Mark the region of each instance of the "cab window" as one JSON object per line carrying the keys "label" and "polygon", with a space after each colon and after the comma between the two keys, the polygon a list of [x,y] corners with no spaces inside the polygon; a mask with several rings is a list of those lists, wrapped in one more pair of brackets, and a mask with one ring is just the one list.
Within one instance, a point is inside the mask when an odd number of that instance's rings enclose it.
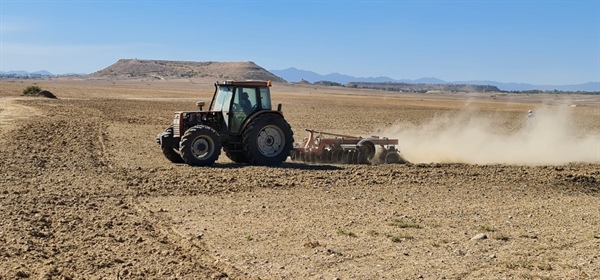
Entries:
{"label": "cab window", "polygon": [[272,110],[271,103],[269,88],[263,87],[264,88],[260,88],[260,96],[261,108],[264,110]]}
{"label": "cab window", "polygon": [[228,110],[228,106],[229,106],[232,94],[232,89],[231,87],[221,86],[218,91],[213,106],[212,111],[217,111]]}
{"label": "cab window", "polygon": [[255,88],[247,88],[239,87],[241,88],[236,88],[236,92],[234,100],[234,103],[232,107],[232,111],[237,112],[243,112],[248,114],[254,111],[257,107],[256,90]]}

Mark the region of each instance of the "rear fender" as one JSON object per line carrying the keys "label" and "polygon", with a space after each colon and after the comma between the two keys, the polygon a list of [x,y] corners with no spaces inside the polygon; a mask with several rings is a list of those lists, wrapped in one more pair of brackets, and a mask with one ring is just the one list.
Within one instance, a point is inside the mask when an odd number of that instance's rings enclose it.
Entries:
{"label": "rear fender", "polygon": [[248,125],[250,123],[256,118],[264,114],[277,114],[281,116],[283,119],[283,114],[281,111],[273,110],[262,110],[257,112],[256,112],[248,117],[241,127],[239,131],[239,133],[242,133]]}

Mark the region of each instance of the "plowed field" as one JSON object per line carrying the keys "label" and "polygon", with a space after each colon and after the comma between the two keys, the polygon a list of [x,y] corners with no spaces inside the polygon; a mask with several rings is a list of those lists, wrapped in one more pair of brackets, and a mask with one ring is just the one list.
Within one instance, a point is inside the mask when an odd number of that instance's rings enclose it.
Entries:
{"label": "plowed field", "polygon": [[[275,84],[272,89],[273,102],[282,103],[285,116],[300,142],[307,128],[346,134],[386,136],[400,138],[399,148],[410,164],[399,165],[333,165],[287,162],[277,169],[233,164],[223,154],[213,167],[194,167],[167,162],[155,141],[155,136],[169,125],[172,111],[194,110],[197,99],[210,100],[214,86],[202,81],[148,81],[38,80],[37,85],[55,94],[59,99],[19,96],[32,81],[0,81],[0,279],[405,279],[600,279],[600,97],[588,96],[480,94],[411,94],[341,88]],[[525,118],[528,108],[537,113],[534,125],[525,125]]]}

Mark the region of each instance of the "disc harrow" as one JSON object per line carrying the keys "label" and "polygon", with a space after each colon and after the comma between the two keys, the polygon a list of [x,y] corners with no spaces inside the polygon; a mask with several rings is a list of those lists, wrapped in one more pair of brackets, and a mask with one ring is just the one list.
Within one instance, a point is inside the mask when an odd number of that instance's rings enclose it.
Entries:
{"label": "disc harrow", "polygon": [[398,145],[398,139],[392,139],[385,137],[373,136],[366,138],[359,136],[352,136],[318,131],[310,129],[306,129],[309,133],[309,137],[303,139],[302,143],[294,143],[294,147],[290,155],[292,161],[306,162],[311,163],[344,163],[348,164],[407,163],[395,146]]}

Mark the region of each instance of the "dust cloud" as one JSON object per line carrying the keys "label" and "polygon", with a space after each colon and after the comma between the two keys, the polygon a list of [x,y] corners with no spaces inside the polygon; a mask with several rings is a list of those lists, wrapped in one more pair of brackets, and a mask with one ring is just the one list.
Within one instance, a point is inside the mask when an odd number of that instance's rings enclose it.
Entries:
{"label": "dust cloud", "polygon": [[544,108],[536,109],[533,121],[526,122],[526,112],[521,118],[509,120],[503,127],[495,116],[486,116],[480,112],[467,111],[454,116],[448,115],[434,118],[428,123],[420,125],[412,125],[400,124],[385,131],[386,135],[399,139],[399,148],[405,159],[413,163],[453,163],[531,165],[559,165],[571,162],[600,162],[600,132],[586,130],[575,127],[571,120],[570,110],[566,106],[552,109]]}

